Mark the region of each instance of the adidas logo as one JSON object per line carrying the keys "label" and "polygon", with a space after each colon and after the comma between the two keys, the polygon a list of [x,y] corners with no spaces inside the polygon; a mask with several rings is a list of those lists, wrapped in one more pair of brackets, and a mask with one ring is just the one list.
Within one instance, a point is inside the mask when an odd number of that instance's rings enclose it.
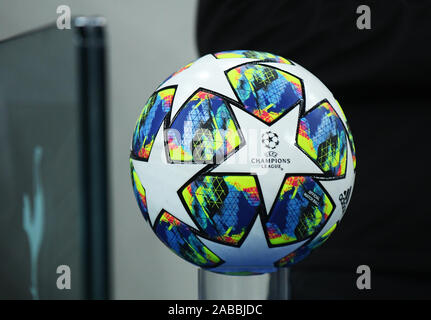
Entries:
{"label": "adidas logo", "polygon": [[347,188],[344,192],[339,195],[339,199],[342,207],[342,211],[343,215],[345,214],[347,207],[348,204],[350,199],[352,187]]}

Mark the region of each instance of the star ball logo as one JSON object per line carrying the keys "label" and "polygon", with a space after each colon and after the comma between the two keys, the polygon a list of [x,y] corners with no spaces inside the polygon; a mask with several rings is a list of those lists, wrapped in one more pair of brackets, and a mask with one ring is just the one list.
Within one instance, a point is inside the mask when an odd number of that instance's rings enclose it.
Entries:
{"label": "star ball logo", "polygon": [[263,153],[264,157],[254,158],[251,159],[251,163],[254,165],[258,165],[262,168],[267,169],[276,169],[283,170],[283,164],[288,164],[292,161],[288,158],[282,158],[278,157],[278,152],[274,151],[280,143],[280,139],[276,133],[270,131],[266,131],[261,136],[261,141],[264,148],[269,150]]}
{"label": "star ball logo", "polygon": [[270,131],[268,131],[262,134],[262,142],[265,147],[269,149],[274,149],[278,146],[279,142],[279,139],[277,134]]}

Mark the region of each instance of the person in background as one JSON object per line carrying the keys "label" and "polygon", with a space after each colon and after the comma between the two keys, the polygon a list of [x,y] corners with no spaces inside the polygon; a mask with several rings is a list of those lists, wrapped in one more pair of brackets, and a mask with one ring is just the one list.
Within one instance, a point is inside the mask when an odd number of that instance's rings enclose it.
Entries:
{"label": "person in background", "polygon": [[[431,2],[399,0],[388,1],[366,1],[370,11],[370,28],[359,29],[356,21],[362,17],[357,11],[362,2],[342,0],[336,1],[313,0],[291,1],[222,1],[200,0],[199,4],[196,31],[199,55],[220,51],[244,49],[269,52],[291,59],[315,74],[333,93],[340,103],[349,121],[355,141],[357,157],[356,181],[349,207],[340,225],[327,242],[304,260],[291,268],[289,288],[291,299],[388,299],[431,298],[431,245],[428,231],[431,227],[431,209],[430,197],[431,169],[428,152],[430,141],[430,119],[429,78],[431,74],[431,60],[427,45],[431,37]],[[371,289],[357,289],[357,267],[367,265],[371,271]]]}

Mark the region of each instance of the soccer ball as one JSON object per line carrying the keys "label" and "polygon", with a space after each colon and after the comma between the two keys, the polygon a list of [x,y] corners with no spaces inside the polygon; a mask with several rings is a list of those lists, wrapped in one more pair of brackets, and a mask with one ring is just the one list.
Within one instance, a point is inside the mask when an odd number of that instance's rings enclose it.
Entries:
{"label": "soccer ball", "polygon": [[209,54],[175,72],[161,84],[151,96],[139,116],[132,138],[130,164],[133,189],[142,214],[160,240],[179,256],[197,266],[219,273],[242,275],[272,272],[300,261],[329,237],[346,211],[354,185],[356,160],[353,139],[345,116],[340,106],[331,93],[316,77],[296,63],[274,54],[245,50],[238,50]]}

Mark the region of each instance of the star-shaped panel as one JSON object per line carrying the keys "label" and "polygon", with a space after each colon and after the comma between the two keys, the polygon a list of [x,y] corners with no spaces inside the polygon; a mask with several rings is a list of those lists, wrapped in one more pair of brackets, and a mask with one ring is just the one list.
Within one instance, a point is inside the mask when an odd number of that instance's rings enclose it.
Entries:
{"label": "star-shaped panel", "polygon": [[316,176],[323,176],[322,170],[296,146],[296,137],[298,120],[301,108],[299,104],[280,121],[273,124],[270,129],[272,133],[276,134],[278,138],[278,143],[275,149],[269,149],[265,147],[265,142],[261,140],[268,135],[268,126],[263,122],[253,117],[242,108],[237,107],[233,107],[233,111],[239,123],[246,142],[244,146],[237,151],[230,157],[211,170],[212,173],[235,173],[252,174],[256,175],[262,192],[262,201],[266,212],[270,212],[272,206],[277,197],[279,189],[284,181],[286,173],[291,173]]}
{"label": "star-shaped panel", "polygon": [[193,63],[192,61],[191,63],[189,63],[183,67],[181,68],[177,71],[173,73],[167,78],[163,82],[163,83],[167,81],[178,74],[189,68]]}
{"label": "star-shaped panel", "polygon": [[152,226],[159,213],[163,210],[171,212],[185,223],[194,228],[198,229],[186,211],[180,199],[177,195],[177,191],[184,185],[184,182],[190,180],[194,175],[206,169],[207,165],[196,163],[192,165],[168,162],[165,149],[163,130],[163,126],[161,126],[156,136],[152,149],[153,149],[147,162],[138,160],[132,158],[133,167],[140,181],[142,186],[145,190],[145,194],[149,220]]}

